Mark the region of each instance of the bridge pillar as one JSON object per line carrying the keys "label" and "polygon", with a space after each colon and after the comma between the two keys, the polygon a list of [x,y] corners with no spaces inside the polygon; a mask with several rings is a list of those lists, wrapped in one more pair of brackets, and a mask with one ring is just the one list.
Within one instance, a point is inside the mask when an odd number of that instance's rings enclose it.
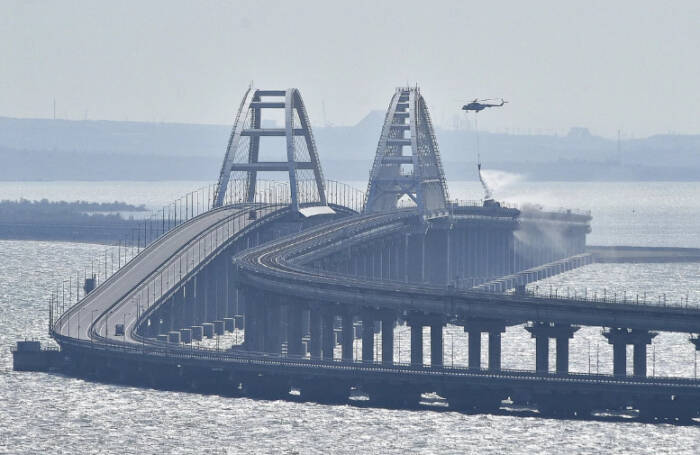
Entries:
{"label": "bridge pillar", "polygon": [[501,371],[501,335],[505,330],[505,328],[501,329],[493,329],[489,330],[488,341],[489,342],[488,349],[488,366],[489,370],[494,371]]}
{"label": "bridge pillar", "polygon": [[206,272],[206,322],[211,322],[217,319],[217,282],[215,260],[205,267],[207,271]]}
{"label": "bridge pillar", "polygon": [[627,367],[626,346],[632,343],[633,347],[633,372],[634,376],[647,376],[646,351],[646,347],[658,333],[637,329],[611,328],[603,334],[613,346],[613,374],[616,376],[626,376]]}
{"label": "bridge pillar", "polygon": [[309,329],[310,341],[309,351],[312,359],[321,359],[322,351],[322,316],[318,307],[312,307],[310,310],[310,325]]}
{"label": "bridge pillar", "polygon": [[549,370],[549,339],[553,337],[556,341],[556,372],[559,374],[567,374],[569,367],[569,339],[573,338],[573,335],[580,327],[564,324],[544,322],[535,322],[526,327],[536,341],[536,372],[541,373],[547,373]]}
{"label": "bridge pillar", "polygon": [[385,365],[393,365],[394,345],[394,327],[396,318],[393,313],[386,313],[382,315],[381,323],[382,345],[382,363]]}
{"label": "bridge pillar", "polygon": [[468,331],[468,367],[471,369],[481,369],[481,330],[475,330],[473,329]]}
{"label": "bridge pillar", "polygon": [[231,258],[229,254],[225,262],[226,274],[226,309],[225,316],[232,319],[238,312],[238,299],[235,279],[233,279],[233,266]]}
{"label": "bridge pillar", "polygon": [[280,354],[282,341],[281,340],[281,306],[277,303],[271,302],[268,296],[265,303],[265,310],[263,314],[265,318],[264,337],[264,351],[273,354]]}
{"label": "bridge pillar", "polygon": [[259,351],[261,347],[258,344],[258,334],[260,322],[258,316],[258,307],[257,302],[254,301],[254,294],[252,290],[248,288],[243,288],[239,290],[239,295],[245,303],[245,310],[244,319],[245,323],[244,336],[244,345],[246,350],[253,351]]}
{"label": "bridge pillar", "polygon": [[342,329],[342,360],[352,362],[353,360],[353,347],[354,339],[353,316],[346,308],[342,313],[341,317]]}
{"label": "bridge pillar", "polygon": [[194,300],[194,325],[199,325],[204,322],[206,322],[206,306],[205,279],[204,270],[200,270],[196,275],[194,279],[194,294],[193,292]]}
{"label": "bridge pillar", "polygon": [[486,331],[489,335],[488,341],[489,357],[489,363],[488,368],[493,371],[498,371],[501,367],[501,335],[505,330],[505,324],[503,321],[487,319],[471,319],[463,322],[464,331],[468,333],[468,367],[471,369],[481,369],[481,334]]}
{"label": "bridge pillar", "polygon": [[195,280],[188,280],[184,286],[184,296],[183,323],[183,327],[191,327],[194,323],[195,299],[194,291],[195,287],[194,284]]}
{"label": "bridge pillar", "polygon": [[152,313],[149,319],[149,325],[147,331],[148,337],[152,338],[156,338],[159,334],[160,324],[160,316],[156,313]]}
{"label": "bridge pillar", "polygon": [[324,360],[333,360],[334,354],[334,320],[335,316],[332,311],[326,310],[321,313],[322,325],[322,355]]}
{"label": "bridge pillar", "polygon": [[172,330],[178,330],[186,326],[184,322],[185,316],[185,304],[184,287],[180,287],[175,293],[173,297],[173,307],[172,311],[173,313]]}
{"label": "bridge pillar", "polygon": [[363,311],[362,318],[362,361],[366,363],[372,363],[374,360],[374,316],[371,310],[368,309]]}
{"label": "bridge pillar", "polygon": [[444,323],[441,321],[432,321],[430,325],[431,342],[431,367],[443,367],[443,331]]}
{"label": "bridge pillar", "polygon": [[423,328],[424,322],[422,314],[415,316],[409,316],[407,322],[410,328],[410,361],[412,366],[423,366]]}
{"label": "bridge pillar", "polygon": [[300,357],[306,355],[303,351],[302,336],[302,323],[303,307],[298,303],[295,302],[287,304],[287,349],[288,355]]}
{"label": "bridge pillar", "polygon": [[228,304],[227,300],[228,288],[227,281],[228,283],[228,277],[226,263],[230,261],[230,256],[223,250],[217,257],[215,262],[216,272],[215,271],[216,279],[216,320],[223,320],[223,318],[227,316],[227,310]]}
{"label": "bridge pillar", "polygon": [[172,323],[172,314],[173,310],[172,299],[171,297],[163,306],[163,308],[160,312],[160,321],[159,334],[163,334],[167,335],[171,331]]}

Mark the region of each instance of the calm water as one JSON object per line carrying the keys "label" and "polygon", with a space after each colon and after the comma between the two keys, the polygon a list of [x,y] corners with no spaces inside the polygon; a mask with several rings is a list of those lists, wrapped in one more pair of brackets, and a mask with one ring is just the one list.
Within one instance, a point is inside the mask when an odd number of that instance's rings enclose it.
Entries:
{"label": "calm water", "polygon": [[[81,269],[104,250],[103,246],[73,243],[0,241],[0,400],[0,453],[189,453],[193,452],[230,453],[350,453],[360,450],[366,453],[563,453],[700,453],[700,427],[617,423],[462,414],[449,412],[403,411],[230,398],[112,386],[46,374],[12,372],[9,346],[24,336],[46,340],[46,288]],[[523,203],[538,198],[546,206],[573,206],[592,210],[596,221],[589,243],[700,246],[700,184],[637,184],[535,183],[505,182],[500,192],[512,191],[511,200]],[[603,292],[647,295],[650,300],[662,293],[670,303],[688,298],[691,304],[700,302],[700,264],[597,264],[540,282],[540,290],[556,289],[560,292]],[[104,201],[119,200],[156,206],[183,192],[201,186],[201,182],[115,183],[59,183],[0,184],[0,199],[20,197]],[[648,356],[650,374],[694,377],[694,352],[686,334],[672,333],[658,335]],[[597,328],[583,328],[571,342],[571,370],[610,372],[612,352]],[[533,369],[535,344],[521,327],[512,327],[503,336],[503,367]],[[467,339],[462,329],[448,326],[445,338],[445,362],[466,363]],[[473,200],[479,187],[470,183],[451,187],[452,196]],[[408,359],[409,333],[404,328],[398,331],[402,360]]]}

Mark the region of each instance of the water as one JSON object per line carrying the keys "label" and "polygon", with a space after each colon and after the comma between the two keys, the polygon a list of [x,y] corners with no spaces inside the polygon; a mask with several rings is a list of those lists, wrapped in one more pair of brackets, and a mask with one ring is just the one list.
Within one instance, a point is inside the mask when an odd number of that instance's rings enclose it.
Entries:
{"label": "water", "polygon": [[[271,453],[349,453],[361,450],[366,453],[569,453],[700,453],[700,427],[544,419],[525,417],[473,415],[445,412],[388,410],[211,396],[107,385],[42,373],[16,373],[11,370],[10,345],[23,336],[46,340],[47,286],[89,265],[90,259],[105,251],[103,246],[73,243],[0,241],[0,390],[0,453]],[[700,184],[569,184],[516,182],[520,189],[512,198],[520,203],[529,194],[555,195],[545,206],[573,205],[594,211],[594,232],[589,243],[667,245],[700,247]],[[691,303],[700,301],[700,264],[596,264],[537,283],[541,290],[552,288],[602,293],[604,287],[611,293],[629,289],[666,294],[668,302],[687,297]],[[201,182],[159,182],[136,184],[54,182],[29,184],[0,184],[0,199],[19,197],[105,201],[122,200],[154,207],[183,192],[202,186]],[[649,374],[693,377],[695,352],[684,333],[660,333],[648,354]],[[611,372],[612,350],[597,328],[582,328],[571,342],[571,370]],[[521,327],[510,327],[503,337],[503,367],[532,369],[534,365],[534,342]],[[448,327],[445,336],[445,363],[466,364],[467,336],[459,327]],[[452,195],[465,199],[478,194],[478,184],[452,185]],[[409,335],[405,328],[399,330],[402,361],[409,359]],[[636,205],[649,218],[641,224],[628,207]],[[624,198],[644,194],[638,205],[619,202]],[[659,231],[658,242],[650,235]]]}
{"label": "water", "polygon": [[[539,204],[546,208],[573,208],[591,211],[593,216],[592,230],[587,243],[595,245],[618,245],[700,247],[700,184],[695,182],[531,182],[520,180],[517,175],[493,172],[487,176],[497,199],[518,204]],[[152,209],[160,208],[188,192],[212,184],[202,181],[138,182],[81,182],[59,181],[55,182],[0,182],[0,199],[13,199],[86,200],[98,202],[111,202],[116,200],[138,205],[143,204]],[[449,182],[450,198],[465,200],[478,200],[483,196],[479,182],[458,182]],[[364,192],[367,182],[347,182]]]}

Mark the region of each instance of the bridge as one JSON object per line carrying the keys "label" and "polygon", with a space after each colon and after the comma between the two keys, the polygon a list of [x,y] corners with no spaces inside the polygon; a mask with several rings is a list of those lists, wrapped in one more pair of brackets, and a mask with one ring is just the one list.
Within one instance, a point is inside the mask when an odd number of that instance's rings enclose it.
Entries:
{"label": "bridge", "polygon": [[[327,403],[344,403],[361,393],[374,406],[417,407],[427,392],[439,395],[450,409],[468,412],[497,412],[504,402],[530,406],[545,415],[588,417],[594,412],[633,409],[645,420],[688,421],[700,411],[700,380],[674,377],[647,377],[647,348],[659,331],[687,332],[699,349],[700,308],[582,296],[537,296],[525,290],[528,283],[591,263],[584,239],[590,230],[590,214],[571,211],[522,210],[492,201],[481,204],[450,202],[437,144],[425,101],[418,87],[398,87],[389,104],[365,196],[342,184],[324,181],[320,160],[300,91],[248,88],[235,120],[218,181],[207,199],[185,198],[185,207],[149,227],[161,230],[139,252],[105,280],[86,279],[83,296],[67,308],[55,297],[50,303],[50,333],[60,346],[53,367],[70,374],[139,385],[268,398],[287,398],[293,388],[303,399]],[[613,348],[613,375],[570,373],[569,343],[581,326],[601,327]],[[501,368],[501,335],[507,327],[524,325],[536,345],[536,360],[531,371],[518,371]],[[468,365],[447,365],[444,359],[444,328],[449,323],[468,331]],[[405,323],[410,327],[410,361],[395,358],[396,327]],[[241,341],[227,347],[194,345],[192,340],[214,339],[228,332],[243,333]],[[284,160],[266,153],[267,137],[284,138]],[[264,117],[269,110],[282,110],[285,128],[264,128]],[[21,370],[32,349],[26,345],[15,352],[15,364]],[[287,183],[264,184],[261,175],[284,174]],[[488,334],[488,364],[481,365],[482,333]],[[633,345],[633,375],[627,375],[627,345]],[[553,372],[549,364],[550,338],[555,340],[556,360]]]}

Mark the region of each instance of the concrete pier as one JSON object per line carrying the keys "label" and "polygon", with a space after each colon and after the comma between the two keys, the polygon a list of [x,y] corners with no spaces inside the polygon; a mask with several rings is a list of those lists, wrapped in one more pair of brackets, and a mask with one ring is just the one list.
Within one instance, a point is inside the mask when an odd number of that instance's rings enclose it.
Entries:
{"label": "concrete pier", "polygon": [[393,365],[394,341],[394,337],[395,315],[385,312],[381,317],[381,326],[382,348],[382,364],[387,365]]}
{"label": "concrete pier", "polygon": [[613,346],[613,374],[616,376],[627,376],[627,358],[626,345],[633,345],[633,375],[643,377],[647,376],[647,362],[646,357],[647,349],[647,345],[651,344],[653,339],[658,333],[635,329],[611,328],[604,332],[604,335]]}
{"label": "concrete pier", "polygon": [[354,339],[353,318],[352,314],[346,311],[341,314],[342,334],[342,339],[341,343],[342,347],[342,353],[341,357],[343,361],[353,361],[353,343]]}
{"label": "concrete pier", "polygon": [[335,343],[334,338],[334,314],[330,311],[325,311],[321,313],[322,327],[322,358],[325,360],[333,360],[334,356],[334,347]]}
{"label": "concrete pier", "polygon": [[196,341],[201,341],[203,338],[203,326],[199,325],[196,325],[191,327],[192,335],[192,339]]}
{"label": "concrete pier", "polygon": [[374,316],[371,310],[364,310],[362,317],[362,361],[366,363],[373,363],[374,359]]}
{"label": "concrete pier", "polygon": [[187,344],[191,343],[192,341],[192,329],[190,328],[182,328],[184,329],[180,329],[181,342]]}
{"label": "concrete pier", "polygon": [[567,374],[569,369],[569,341],[580,327],[566,324],[543,322],[535,322],[525,328],[531,333],[532,338],[535,338],[536,344],[536,371],[540,373],[545,373],[549,372],[549,342],[550,338],[556,339],[556,374]]}
{"label": "concrete pier", "polygon": [[488,369],[493,371],[497,371],[501,369],[501,333],[505,332],[505,322],[503,321],[488,319],[475,319],[464,320],[462,323],[464,331],[468,333],[468,367],[471,369],[481,369],[481,353],[482,349],[481,336],[482,333],[488,333],[489,359]]}
{"label": "concrete pier", "polygon": [[234,332],[235,328],[235,321],[233,317],[228,317],[230,318],[225,318],[223,319],[225,331],[230,333]]}
{"label": "concrete pier", "polygon": [[214,336],[214,325],[215,324],[206,322],[201,325],[203,329],[203,335],[207,338],[213,338]]}

